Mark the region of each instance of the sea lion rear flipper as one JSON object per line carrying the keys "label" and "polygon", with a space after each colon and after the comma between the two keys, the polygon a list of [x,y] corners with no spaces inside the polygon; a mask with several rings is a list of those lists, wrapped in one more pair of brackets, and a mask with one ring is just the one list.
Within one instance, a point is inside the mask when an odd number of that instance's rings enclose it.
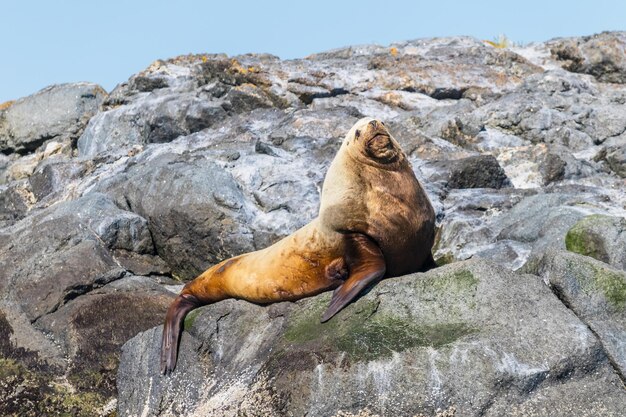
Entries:
{"label": "sea lion rear flipper", "polygon": [[350,269],[350,274],[345,282],[335,290],[328,308],[322,317],[321,322],[327,321],[348,304],[362,291],[367,287],[382,279],[386,271],[386,267],[383,255],[379,247],[372,239],[365,235],[360,234],[347,235],[346,254],[347,261]]}
{"label": "sea lion rear flipper", "polygon": [[173,301],[168,310],[165,321],[163,331],[161,353],[161,373],[165,375],[172,372],[176,366],[180,336],[182,329],[181,325],[188,312],[200,306],[199,300],[194,296],[190,294],[181,294]]}

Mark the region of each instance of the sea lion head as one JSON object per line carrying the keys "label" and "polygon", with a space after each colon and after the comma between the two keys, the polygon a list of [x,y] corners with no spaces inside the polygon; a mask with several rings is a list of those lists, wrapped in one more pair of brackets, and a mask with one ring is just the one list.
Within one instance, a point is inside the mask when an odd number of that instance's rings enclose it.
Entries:
{"label": "sea lion head", "polygon": [[395,169],[405,162],[406,158],[399,145],[391,135],[383,122],[372,118],[367,117],[359,120],[349,131],[344,141],[343,146],[348,154],[358,161],[384,169]]}

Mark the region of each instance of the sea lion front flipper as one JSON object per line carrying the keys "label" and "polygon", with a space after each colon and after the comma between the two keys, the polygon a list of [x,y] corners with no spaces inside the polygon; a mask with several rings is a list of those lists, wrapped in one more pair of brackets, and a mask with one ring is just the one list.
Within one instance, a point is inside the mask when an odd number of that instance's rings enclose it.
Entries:
{"label": "sea lion front flipper", "polygon": [[328,308],[322,317],[321,322],[327,321],[348,304],[362,291],[367,287],[382,279],[386,270],[385,260],[379,247],[372,239],[365,235],[361,234],[352,234],[346,236],[347,241],[346,248],[346,258],[350,270],[350,274],[344,283],[334,291],[331,301]]}
{"label": "sea lion front flipper", "polygon": [[164,325],[163,331],[161,351],[161,373],[166,375],[172,372],[176,366],[180,336],[182,329],[182,323],[188,312],[200,306],[199,300],[194,296],[190,294],[180,294],[170,306],[167,313]]}

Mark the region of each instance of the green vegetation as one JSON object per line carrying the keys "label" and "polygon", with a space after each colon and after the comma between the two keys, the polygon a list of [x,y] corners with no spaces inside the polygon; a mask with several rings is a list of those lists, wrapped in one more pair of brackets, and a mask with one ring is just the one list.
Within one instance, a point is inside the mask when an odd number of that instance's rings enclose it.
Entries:
{"label": "green vegetation", "polygon": [[189,330],[193,325],[193,324],[195,320],[198,316],[201,310],[194,310],[190,312],[189,312],[185,318],[184,321],[184,330],[190,331]]}
{"label": "green vegetation", "polygon": [[626,308],[626,279],[624,275],[610,270],[606,268],[594,266],[595,273],[594,276],[594,282],[596,287],[601,290],[609,303],[614,307],[621,309]]}
{"label": "green vegetation", "polygon": [[494,47],[495,48],[502,49],[511,47],[516,46],[506,35],[502,34],[500,34],[500,35],[492,40],[484,40],[484,42]]}
{"label": "green vegetation", "polygon": [[601,291],[608,304],[615,308],[620,309],[626,308],[626,277],[624,273],[612,270],[597,263],[592,261],[583,262],[579,263],[572,260],[567,260],[567,270],[571,272],[581,291],[589,296],[596,294]]}
{"label": "green vegetation", "polygon": [[41,416],[86,417],[99,415],[104,405],[109,400],[97,392],[79,392],[66,381],[51,380],[51,375],[43,371],[29,369],[20,362],[13,359],[0,358],[0,399],[0,415]]}
{"label": "green vegetation", "polygon": [[577,222],[567,233],[565,239],[565,244],[568,251],[595,258],[604,262],[608,261],[605,248],[600,238],[593,231],[593,226],[603,221],[607,217],[600,215],[591,215]]}
{"label": "green vegetation", "polygon": [[362,301],[341,313],[327,323],[321,324],[319,320],[329,301],[325,297],[317,302],[297,316],[284,334],[285,341],[292,344],[320,345],[326,347],[332,347],[341,352],[346,352],[353,361],[370,360],[391,356],[394,351],[400,352],[413,347],[427,346],[438,347],[451,343],[464,336],[476,332],[463,323],[442,323],[430,325],[418,325],[411,317],[375,314],[378,304],[373,301]]}
{"label": "green vegetation", "polygon": [[442,266],[455,262],[455,259],[452,253],[447,253],[443,255],[434,260],[436,264],[438,265],[436,266]]}

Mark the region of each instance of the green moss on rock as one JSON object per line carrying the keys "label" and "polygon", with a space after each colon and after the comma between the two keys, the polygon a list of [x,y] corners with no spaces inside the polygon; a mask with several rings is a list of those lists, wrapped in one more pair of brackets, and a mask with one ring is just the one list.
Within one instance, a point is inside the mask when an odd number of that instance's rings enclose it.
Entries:
{"label": "green moss on rock", "polygon": [[413,347],[427,346],[438,347],[451,343],[464,336],[476,331],[462,323],[416,324],[412,318],[393,315],[372,314],[376,311],[377,305],[374,301],[363,301],[351,307],[350,311],[343,311],[336,317],[326,323],[320,323],[320,318],[328,302],[324,302],[317,302],[295,317],[284,334],[285,341],[290,344],[305,345],[314,350],[317,346],[325,350],[332,349],[346,353],[353,361],[370,360],[391,356],[394,351],[400,352]]}
{"label": "green moss on rock", "polygon": [[434,276],[429,276],[419,280],[416,280],[416,285],[418,285],[421,291],[450,294],[467,293],[475,293],[477,289],[479,281],[473,274],[472,272],[466,269],[463,269],[452,272],[444,272]]}
{"label": "green moss on rock", "polygon": [[187,315],[184,320],[184,330],[190,331],[189,330],[193,325],[194,322],[200,313],[200,310],[194,310],[187,314]]}
{"label": "green moss on rock", "polygon": [[601,230],[601,225],[607,221],[608,217],[601,215],[592,215],[584,218],[579,221],[570,229],[566,235],[565,240],[566,250],[586,256],[589,256],[604,262],[609,261],[603,241],[602,236],[599,236],[594,230]]}
{"label": "green moss on rock", "polygon": [[109,399],[96,392],[86,392],[77,390],[65,381],[57,381],[47,372],[29,368],[14,359],[0,358],[0,397],[4,400],[0,401],[0,415],[41,416],[59,416],[76,417],[98,416],[106,403]]}
{"label": "green moss on rock", "polygon": [[595,272],[594,277],[595,286],[602,291],[608,303],[617,308],[622,309],[626,307],[626,279],[623,274],[618,273],[602,267],[594,267]]}
{"label": "green moss on rock", "polygon": [[434,260],[438,267],[439,266],[443,266],[449,264],[454,263],[456,260],[453,255],[454,254],[448,253],[447,253],[443,255]]}

